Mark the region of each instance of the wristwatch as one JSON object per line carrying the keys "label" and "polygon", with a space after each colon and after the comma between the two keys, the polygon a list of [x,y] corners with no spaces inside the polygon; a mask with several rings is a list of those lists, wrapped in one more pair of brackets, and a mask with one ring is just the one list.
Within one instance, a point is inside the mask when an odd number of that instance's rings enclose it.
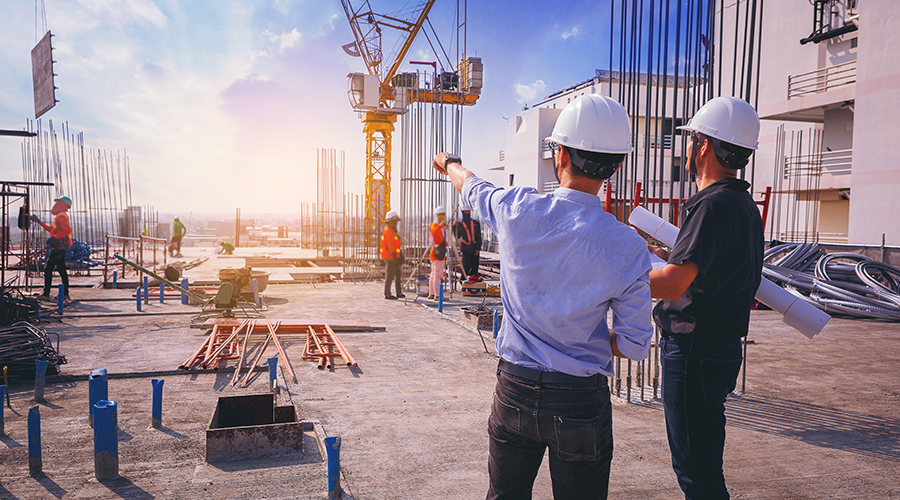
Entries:
{"label": "wristwatch", "polygon": [[452,163],[456,163],[461,164],[462,160],[460,156],[453,154],[448,154],[445,158],[444,164],[443,167],[446,173],[448,164]]}

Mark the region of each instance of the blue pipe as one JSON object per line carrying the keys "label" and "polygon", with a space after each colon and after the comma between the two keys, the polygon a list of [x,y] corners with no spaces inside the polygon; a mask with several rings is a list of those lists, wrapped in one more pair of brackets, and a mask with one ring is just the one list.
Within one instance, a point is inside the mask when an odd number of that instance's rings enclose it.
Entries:
{"label": "blue pipe", "polygon": [[30,407],[27,420],[28,430],[28,451],[29,473],[32,475],[38,475],[42,473],[41,438],[40,419],[39,406]]}
{"label": "blue pipe", "polygon": [[[181,281],[181,288],[188,290],[189,284],[188,279],[186,278],[182,278]],[[188,305],[188,297],[185,293],[181,293],[181,304],[184,305]]]}
{"label": "blue pipe", "polygon": [[90,372],[88,381],[89,383],[89,423],[93,428],[94,414],[94,405],[99,401],[108,399],[108,375],[106,369],[97,369]]}
{"label": "blue pipe", "polygon": [[164,304],[165,290],[165,284],[161,283],[159,286],[160,290],[159,300],[160,304]]}
{"label": "blue pipe", "polygon": [[496,338],[498,334],[499,327],[498,318],[498,313],[496,309],[493,312],[493,337]]}
{"label": "blue pipe", "polygon": [[444,292],[443,285],[442,282],[439,286],[438,311],[442,312],[443,308],[443,304]]}
{"label": "blue pipe", "polygon": [[65,293],[66,293],[64,284],[61,283],[58,288],[58,309],[61,316],[63,315],[63,309],[64,305]]}
{"label": "blue pipe", "polygon": [[149,277],[144,275],[143,280],[143,284],[144,302],[149,305]]}
{"label": "blue pipe", "polygon": [[115,270],[113,271],[112,280],[112,288],[115,289],[117,288],[117,270]]}
{"label": "blue pipe", "polygon": [[100,400],[94,406],[95,421],[94,432],[94,442],[95,474],[96,479],[101,480],[112,479],[118,476],[117,406],[115,401]]}
{"label": "blue pipe", "polygon": [[35,379],[34,400],[36,401],[44,401],[45,378],[48,361],[35,359],[36,369]]}
{"label": "blue pipe", "polygon": [[5,401],[7,386],[5,385],[0,385],[0,435],[5,435],[4,423]]}
{"label": "blue pipe", "polygon": [[340,484],[340,455],[341,437],[329,437],[325,438],[327,459],[328,487],[328,500],[339,499],[342,497],[342,490]]}
{"label": "blue pipe", "polygon": [[253,279],[252,281],[253,285],[254,297],[254,303],[258,308],[259,304],[259,299],[258,284],[257,279]]}
{"label": "blue pipe", "polygon": [[151,379],[152,389],[152,401],[151,424],[152,426],[157,428],[161,426],[162,406],[162,398],[164,379]]}
{"label": "blue pipe", "polygon": [[278,357],[267,358],[270,382],[275,380],[277,377],[277,367]]}
{"label": "blue pipe", "polygon": [[139,285],[136,289],[136,306],[137,312],[141,312],[142,310],[142,303],[141,305],[142,299],[142,289]]}

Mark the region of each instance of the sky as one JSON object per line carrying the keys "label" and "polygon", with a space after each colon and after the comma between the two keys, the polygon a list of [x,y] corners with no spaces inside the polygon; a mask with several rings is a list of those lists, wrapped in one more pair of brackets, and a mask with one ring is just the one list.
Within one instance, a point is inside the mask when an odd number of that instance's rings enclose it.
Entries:
{"label": "sky", "polygon": [[[53,41],[58,104],[41,118],[43,129],[67,122],[71,132],[83,132],[86,147],[128,154],[131,169],[133,203],[153,206],[161,213],[234,213],[235,207],[252,214],[299,214],[299,202],[315,202],[317,147],[346,152],[346,188],[356,193],[363,193],[365,141],[360,120],[347,101],[347,73],[366,71],[362,58],[349,56],[341,47],[354,39],[340,0],[42,0]],[[503,147],[505,120],[546,95],[591,78],[596,69],[608,69],[609,0],[564,2],[493,0],[467,3],[467,51],[484,63],[484,87],[477,105],[464,111],[462,157],[467,168],[485,176]],[[0,31],[0,129],[23,129],[34,116],[30,53],[45,31],[32,0],[0,0],[3,27]],[[0,180],[22,180],[22,138],[0,137]],[[437,0],[428,18],[444,44],[451,42],[457,1]],[[409,11],[419,1],[369,0],[373,11],[386,14]],[[436,60],[428,44],[419,36],[405,60]],[[386,55],[391,52],[392,39],[386,32],[382,45]],[[403,63],[399,71],[415,71],[424,68]]]}

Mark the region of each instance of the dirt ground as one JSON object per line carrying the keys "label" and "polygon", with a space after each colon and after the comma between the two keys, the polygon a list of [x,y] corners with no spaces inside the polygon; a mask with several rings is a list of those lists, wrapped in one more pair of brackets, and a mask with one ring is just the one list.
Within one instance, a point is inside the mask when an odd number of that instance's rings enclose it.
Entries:
{"label": "dirt ground", "polygon": [[[303,454],[211,464],[205,461],[205,431],[219,396],[266,392],[269,375],[260,371],[247,389],[229,386],[233,362],[215,372],[183,372],[176,367],[200,346],[206,332],[188,327],[194,308],[173,301],[150,304],[139,314],[127,290],[76,289],[71,293],[79,301],[67,308],[61,322],[45,324],[47,330],[61,334],[61,352],[68,358],[61,375],[48,381],[44,403],[33,402],[33,381],[11,381],[12,409],[5,409],[6,436],[0,437],[0,499],[89,498],[327,498],[326,466],[315,442],[325,435],[342,437],[341,462],[345,498],[368,499],[483,499],[487,486],[487,423],[497,364],[490,332],[484,337],[488,354],[475,330],[454,321],[459,306],[482,301],[453,295],[440,315],[432,302],[384,301],[380,282],[363,284],[270,285],[266,292],[269,318],[340,323],[366,321],[378,331],[338,333],[359,366],[320,370],[300,357],[302,343],[294,341],[286,349],[298,381],[289,382],[281,366],[279,401],[296,406],[301,419],[318,422],[319,433],[309,432]],[[900,372],[898,364],[900,325],[835,319],[812,341],[789,329],[774,312],[753,312],[745,393],[729,399],[725,474],[734,499],[900,498]],[[610,483],[610,499],[683,499],[671,469],[661,406],[648,389],[644,401],[613,399],[615,452]],[[93,478],[93,430],[88,426],[87,374],[98,367],[110,371],[109,396],[118,403],[120,479],[100,482]],[[26,416],[30,406],[40,406],[44,475],[28,475]],[[164,378],[163,428],[150,427],[151,378]],[[552,499],[546,459],[534,487],[534,499]]]}

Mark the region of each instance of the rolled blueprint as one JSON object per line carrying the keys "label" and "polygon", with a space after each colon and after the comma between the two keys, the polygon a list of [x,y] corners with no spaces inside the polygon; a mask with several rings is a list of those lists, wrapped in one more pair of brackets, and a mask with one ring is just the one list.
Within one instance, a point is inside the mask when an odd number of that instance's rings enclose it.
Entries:
{"label": "rolled blueprint", "polygon": [[[811,339],[824,328],[825,324],[830,320],[830,316],[807,302],[802,298],[775,284],[763,277],[755,296],[757,300],[783,315],[783,322]],[[632,212],[629,218],[629,222],[651,236],[659,240],[671,248],[675,243],[679,229],[642,207],[637,207]]]}

